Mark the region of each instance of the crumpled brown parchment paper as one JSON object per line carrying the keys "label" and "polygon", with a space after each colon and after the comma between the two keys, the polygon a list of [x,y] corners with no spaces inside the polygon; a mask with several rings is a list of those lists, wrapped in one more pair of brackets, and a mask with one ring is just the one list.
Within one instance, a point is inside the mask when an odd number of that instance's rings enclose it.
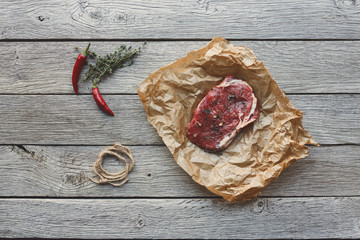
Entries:
{"label": "crumpled brown parchment paper", "polygon": [[[305,144],[317,144],[302,126],[302,112],[294,108],[265,67],[262,62],[258,61],[252,51],[244,47],[237,47],[221,37],[216,37],[206,47],[189,53],[184,57],[169,65],[163,67],[148,76],[146,80],[139,85],[138,92],[150,123],[154,126],[179,165],[198,183],[229,201],[238,200],[247,200],[256,196],[292,162],[308,155],[309,149]],[[194,110],[201,100],[212,87],[218,84],[228,75],[236,76],[248,82],[258,100],[259,108],[259,116],[257,120],[242,130],[228,148],[219,153],[209,153],[190,142],[186,135],[186,127],[192,117]]]}

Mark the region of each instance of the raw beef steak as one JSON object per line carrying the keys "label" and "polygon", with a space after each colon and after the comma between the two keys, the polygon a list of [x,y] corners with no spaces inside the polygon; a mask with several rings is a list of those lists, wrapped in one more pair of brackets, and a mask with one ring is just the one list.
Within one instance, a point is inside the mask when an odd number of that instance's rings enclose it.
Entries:
{"label": "raw beef steak", "polygon": [[226,77],[222,83],[212,88],[202,100],[195,110],[193,118],[187,127],[187,134],[190,141],[202,148],[212,152],[221,151],[229,145],[235,137],[238,132],[247,125],[256,120],[258,116],[257,100],[252,91],[252,89],[245,81],[231,77]]}

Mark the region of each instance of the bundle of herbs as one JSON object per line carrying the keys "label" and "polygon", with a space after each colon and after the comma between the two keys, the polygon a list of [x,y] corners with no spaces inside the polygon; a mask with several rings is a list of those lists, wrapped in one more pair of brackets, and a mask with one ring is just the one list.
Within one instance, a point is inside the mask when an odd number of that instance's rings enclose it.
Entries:
{"label": "bundle of herbs", "polygon": [[[90,43],[86,50],[83,54],[78,54],[84,56],[88,56],[96,60],[95,64],[89,64],[89,68],[80,83],[86,82],[92,80],[92,91],[95,101],[101,110],[113,116],[115,115],[108,106],[99,91],[98,84],[110,75],[117,69],[123,67],[132,65],[134,61],[134,57],[138,54],[145,44],[144,42],[140,47],[136,48],[129,46],[121,45],[115,52],[101,56],[100,56],[93,51],[89,49]],[[73,86],[76,94],[77,86],[79,84],[78,80],[80,73],[82,66],[83,68],[84,63],[79,64],[79,56],[74,66],[73,75]],[[84,61],[86,61],[86,57]]]}

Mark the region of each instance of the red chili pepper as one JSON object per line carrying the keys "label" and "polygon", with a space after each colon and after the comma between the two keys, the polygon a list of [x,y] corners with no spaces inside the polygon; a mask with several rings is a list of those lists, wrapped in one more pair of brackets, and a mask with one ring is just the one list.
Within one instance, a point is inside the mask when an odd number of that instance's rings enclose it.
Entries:
{"label": "red chili pepper", "polygon": [[94,83],[92,90],[93,96],[96,102],[100,109],[106,113],[110,114],[110,115],[114,116],[114,114],[108,106],[105,101],[102,97],[97,86]]}
{"label": "red chili pepper", "polygon": [[73,88],[76,94],[78,94],[78,80],[82,69],[87,59],[87,53],[90,46],[90,42],[84,52],[79,54],[74,65],[72,77],[72,80]]}

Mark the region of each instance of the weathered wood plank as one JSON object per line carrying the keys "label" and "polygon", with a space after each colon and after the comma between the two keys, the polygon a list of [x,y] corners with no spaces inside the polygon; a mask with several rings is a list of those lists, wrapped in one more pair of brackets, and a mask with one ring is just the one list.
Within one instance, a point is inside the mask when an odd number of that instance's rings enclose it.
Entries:
{"label": "weathered wood plank", "polygon": [[360,197],[344,197],[342,198],[281,198],[259,199],[244,203],[235,203],[231,204],[219,199],[113,199],[109,200],[95,199],[90,200],[84,199],[0,199],[0,237],[23,238],[90,238],[103,239],[107,238],[166,239],[274,239],[311,239],[330,238],[344,239],[360,237]]}
{"label": "weathered wood plank", "polygon": [[184,0],[180,1],[158,0],[151,1],[139,0],[132,1],[88,0],[80,1],[68,0],[64,1],[60,0],[48,2],[25,0],[15,2],[7,0],[2,2],[2,6],[0,10],[0,39],[73,39],[88,38],[117,39],[142,38],[161,39],[198,38],[207,39],[220,35],[228,38],[255,39],[272,39],[276,38],[295,39],[303,38],[324,39],[360,39],[358,26],[360,22],[359,9],[359,4],[353,1],[318,1],[278,0],[269,2],[265,0],[235,1],[211,1],[207,0],[201,1]]}
{"label": "weathered wood plank", "polygon": [[[15,146],[0,146],[0,157],[2,165],[0,169],[0,197],[24,197],[33,196],[42,197],[46,196],[53,197],[215,197],[215,195],[193,181],[175,162],[165,146],[131,146],[135,161],[135,167],[129,176],[130,181],[119,189],[108,185],[97,185],[87,179],[93,176],[92,165],[103,146],[24,146],[26,150]],[[271,196],[283,197],[290,196],[352,196],[360,193],[360,157],[360,146],[333,146],[329,147],[312,147],[308,157],[293,164],[281,174],[279,178],[269,185],[261,195],[266,197]],[[119,165],[115,160],[109,159],[105,161],[105,168],[115,172],[119,169]]]}
{"label": "weathered wood plank", "polygon": [[[106,95],[105,98],[115,114],[115,118],[106,115],[98,109],[91,95],[74,96],[70,95],[0,95],[0,129],[1,135],[0,144],[39,144],[52,145],[57,144],[64,145],[105,145],[119,142],[129,145],[162,144],[161,140],[154,129],[148,122],[141,103],[136,95]],[[317,141],[321,144],[327,144],[360,143],[360,106],[356,104],[348,104],[360,102],[360,95],[343,94],[341,95],[289,95],[290,99],[295,106],[304,112],[304,125]]]}
{"label": "weathered wood plank", "polygon": [[112,144],[115,142],[120,142],[124,144],[163,144],[155,129],[150,124],[146,119],[146,114],[138,97],[134,95],[108,95],[104,97],[108,104],[115,114],[115,118],[102,112],[95,103],[92,95],[75,96],[71,95],[2,95],[0,98],[0,127],[1,137],[0,144],[55,144],[95,145]]}
{"label": "weathered wood plank", "polygon": [[[281,88],[288,93],[360,93],[360,81],[355,77],[360,75],[359,41],[328,41],[324,42],[312,41],[234,41],[234,45],[243,45],[253,50],[259,60],[263,60],[265,65],[269,70]],[[72,67],[78,52],[74,50],[74,46],[86,46],[85,42],[0,42],[0,79],[1,85],[0,94],[20,94],[73,93],[71,82]],[[153,71],[186,55],[189,51],[198,49],[206,45],[207,41],[193,41],[189,42],[178,41],[174,42],[149,42],[137,58],[133,66],[121,69],[115,72],[113,76],[101,84],[102,93],[136,93],[137,86]],[[122,44],[137,46],[142,43],[136,42],[92,42],[92,48],[101,54],[111,52]],[[81,93],[90,93],[90,83],[79,89]]]}

